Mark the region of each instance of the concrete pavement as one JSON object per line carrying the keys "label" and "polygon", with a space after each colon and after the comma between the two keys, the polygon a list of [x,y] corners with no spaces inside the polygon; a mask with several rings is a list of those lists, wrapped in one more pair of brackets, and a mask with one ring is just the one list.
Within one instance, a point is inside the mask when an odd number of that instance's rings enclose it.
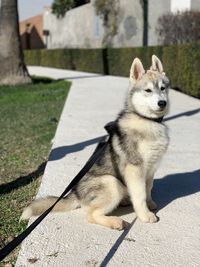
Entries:
{"label": "concrete pavement", "polygon": [[[107,266],[114,267],[123,266],[127,267],[166,266],[200,266],[200,141],[199,137],[200,127],[200,101],[171,89],[170,95],[171,105],[170,114],[165,118],[170,130],[170,146],[155,177],[153,195],[159,207],[157,214],[160,219],[157,224],[144,224],[135,219],[135,215],[131,207],[118,209],[116,213],[132,224],[130,228],[122,232],[112,230],[96,225],[87,224],[82,209],[60,214],[50,214],[32,233],[23,243],[17,262],[16,267],[34,266],[67,267],[77,266],[86,267]],[[72,81],[72,85],[58,125],[51,153],[37,197],[44,197],[48,195],[60,195],[66,186],[82,167],[93,151],[100,137],[105,134],[103,127],[106,123],[114,119],[122,107],[128,86],[128,78],[109,76],[39,67],[29,67],[30,74],[47,76],[58,79],[65,78]],[[36,259],[35,263],[30,263],[30,259]]]}

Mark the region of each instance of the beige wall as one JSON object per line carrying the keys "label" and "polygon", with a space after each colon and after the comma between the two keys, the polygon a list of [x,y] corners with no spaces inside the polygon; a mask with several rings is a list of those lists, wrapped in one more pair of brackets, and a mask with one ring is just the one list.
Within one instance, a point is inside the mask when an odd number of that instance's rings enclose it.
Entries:
{"label": "beige wall", "polygon": [[[102,20],[96,15],[95,10],[93,3],[90,3],[85,5],[71,10],[67,12],[64,18],[58,19],[51,12],[47,7],[44,11],[44,29],[49,30],[50,34],[48,41],[48,48],[74,47],[93,48],[98,48],[102,46],[103,32]],[[127,0],[120,0],[120,10],[118,20],[119,24],[117,36],[113,40],[113,45],[116,47],[134,46],[138,46],[142,45],[143,26],[142,17],[142,9],[140,4],[140,0],[133,1]]]}
{"label": "beige wall", "polygon": [[53,15],[49,9],[44,9],[44,29],[49,30],[50,34],[48,42],[48,48],[75,47],[73,48],[79,47],[83,47],[87,48],[94,47],[101,47],[101,38],[102,34],[98,38],[94,33],[94,7],[90,4],[86,4],[86,5],[73,9],[67,12],[64,18],[57,19],[55,15]]}
{"label": "beige wall", "polygon": [[[71,10],[67,12],[64,18],[58,19],[51,12],[48,8],[44,10],[44,29],[49,30],[50,34],[48,38],[48,48],[63,48],[67,47],[72,48],[99,48],[102,46],[102,42],[104,30],[102,25],[102,21],[95,13],[95,9],[93,4],[94,0],[91,0],[91,3],[82,6]],[[113,39],[113,47],[122,47],[143,46],[143,10],[141,4],[141,0],[119,0],[120,5],[118,19],[118,34]],[[171,11],[171,0],[148,0],[148,45],[158,45],[159,43],[156,31],[157,25],[158,27],[157,21],[160,16]],[[200,0],[191,0],[191,9],[200,9]]]}
{"label": "beige wall", "polygon": [[158,40],[158,36],[156,32],[156,28],[158,27],[158,23],[157,22],[158,18],[165,14],[170,12],[171,5],[170,7],[171,1],[172,0],[149,0],[149,5],[148,10],[149,8],[148,17],[149,24],[148,31],[148,45],[150,46],[157,45],[159,44]]}
{"label": "beige wall", "polygon": [[126,47],[137,46],[141,46],[143,42],[143,13],[141,5],[139,0],[132,1],[128,0],[120,0],[119,25],[118,30],[118,34],[114,37],[113,41],[114,47]]}
{"label": "beige wall", "polygon": [[191,0],[191,8],[192,10],[196,10],[200,11],[200,0]]}

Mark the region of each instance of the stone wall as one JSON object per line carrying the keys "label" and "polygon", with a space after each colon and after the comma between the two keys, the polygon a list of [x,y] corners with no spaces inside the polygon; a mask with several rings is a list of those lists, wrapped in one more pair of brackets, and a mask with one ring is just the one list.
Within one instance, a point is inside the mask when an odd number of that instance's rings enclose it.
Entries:
{"label": "stone wall", "polygon": [[191,8],[192,10],[196,10],[200,11],[200,0],[191,0]]}
{"label": "stone wall", "polygon": [[[64,18],[57,19],[55,15],[54,16],[49,8],[45,8],[44,13],[44,30],[49,30],[49,36],[47,40],[47,48],[63,48],[67,47],[74,48],[98,48],[102,47],[102,42],[104,31],[101,18],[95,14],[95,8],[93,2],[77,8],[75,8],[67,12]],[[120,0],[120,9],[118,19],[118,33],[113,39],[113,47],[142,46],[143,26],[143,15],[142,8],[140,4],[140,0],[133,1],[127,0]]]}
{"label": "stone wall", "polygon": [[124,47],[141,46],[143,43],[143,14],[142,7],[139,0],[134,1],[126,0],[120,0],[119,15],[118,24],[119,22],[118,29],[118,33],[113,39],[113,46],[116,47]]}
{"label": "stone wall", "polygon": [[[73,9],[67,12],[64,18],[57,19],[55,15],[52,14],[50,9],[46,8],[43,15],[44,21],[44,30],[49,30],[49,35],[47,38],[47,48],[101,48],[104,32],[102,20],[95,14],[94,0],[91,0],[91,3]],[[141,5],[141,0],[119,0],[118,31],[117,35],[113,39],[113,47],[128,47],[143,46],[143,9]],[[180,7],[180,2],[174,2],[180,0],[148,0],[148,45],[150,46],[159,44],[158,35],[157,37],[156,29],[158,25],[157,21],[159,17],[174,10],[172,10],[173,5],[178,3]],[[196,10],[200,10],[200,0],[190,0],[190,9]],[[184,3],[182,3],[182,8],[184,8]]]}
{"label": "stone wall", "polygon": [[102,31],[103,29],[101,25],[101,21],[95,15],[93,5],[90,3],[71,10],[67,12],[64,18],[58,18],[52,14],[50,9],[46,8],[44,11],[44,29],[49,31],[49,36],[47,42],[47,48],[65,48],[69,47],[78,48],[82,48],[101,47],[101,40],[103,35]]}
{"label": "stone wall", "polygon": [[158,45],[159,43],[158,36],[156,32],[156,29],[158,25],[157,21],[159,17],[171,11],[171,0],[157,1],[159,0],[149,0],[148,13],[148,19],[149,23],[148,32],[148,44],[149,46]]}

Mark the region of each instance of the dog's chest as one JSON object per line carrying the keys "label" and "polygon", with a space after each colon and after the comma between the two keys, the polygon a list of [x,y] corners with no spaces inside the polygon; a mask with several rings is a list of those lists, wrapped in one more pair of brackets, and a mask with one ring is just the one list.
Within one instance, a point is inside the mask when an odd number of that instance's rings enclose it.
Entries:
{"label": "dog's chest", "polygon": [[167,148],[169,140],[167,132],[167,128],[163,125],[162,124],[160,125],[156,125],[156,127],[152,127],[149,132],[140,143],[138,148],[144,163],[148,169],[154,169],[160,161]]}

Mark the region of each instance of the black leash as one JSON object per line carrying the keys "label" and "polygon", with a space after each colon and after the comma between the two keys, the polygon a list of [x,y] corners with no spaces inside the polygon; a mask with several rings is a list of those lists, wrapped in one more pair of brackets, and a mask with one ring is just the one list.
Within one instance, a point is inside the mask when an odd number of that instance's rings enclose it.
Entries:
{"label": "black leash", "polygon": [[[97,146],[94,152],[84,166],[79,172],[73,179],[53,205],[49,208],[42,214],[26,229],[20,234],[16,237],[4,247],[0,250],[0,261],[1,261],[10,253],[28,236],[37,226],[52,210],[57,203],[64,197],[69,193],[69,192],[81,179],[91,168],[98,159],[106,146],[108,144],[109,140],[108,136],[112,136],[116,129],[116,121],[114,121],[109,123],[103,128],[105,128],[109,135],[104,136]],[[150,119],[156,122],[161,123],[163,119],[163,116],[162,118],[156,119]],[[151,118],[147,118],[145,119],[149,119]],[[107,137],[107,142],[106,140]]]}
{"label": "black leash", "polygon": [[42,214],[26,229],[20,234],[16,237],[4,247],[0,250],[0,261],[1,261],[11,252],[30,234],[45,217],[51,212],[54,207],[62,198],[66,196],[66,195],[81,179],[91,168],[100,156],[104,149],[108,143],[109,139],[106,142],[107,135],[102,138],[102,139],[97,146],[94,152],[84,166],[79,172],[73,179],[53,205],[49,208]]}

